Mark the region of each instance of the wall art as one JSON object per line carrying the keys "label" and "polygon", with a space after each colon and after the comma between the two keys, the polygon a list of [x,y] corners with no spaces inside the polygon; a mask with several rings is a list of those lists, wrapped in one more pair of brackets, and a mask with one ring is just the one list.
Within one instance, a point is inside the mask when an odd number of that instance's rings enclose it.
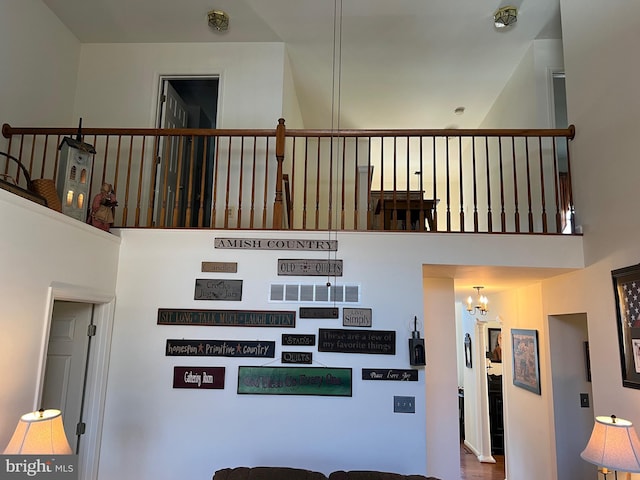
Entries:
{"label": "wall art", "polygon": [[256,311],[234,310],[211,310],[189,309],[174,309],[158,308],[157,325],[186,325],[209,326],[229,326],[252,327],[278,327],[295,328],[296,311]]}
{"label": "wall art", "polygon": [[190,367],[174,366],[173,384],[173,388],[200,389],[224,389],[225,367]]}
{"label": "wall art", "polygon": [[318,351],[325,352],[355,353],[364,354],[376,354],[395,355],[396,345],[396,331],[368,330],[340,329],[319,329],[318,340]]}
{"label": "wall art", "polygon": [[166,344],[165,356],[203,356],[242,357],[275,358],[275,342],[271,341],[253,341],[231,340],[205,340],[167,339]]}
{"label": "wall art", "polygon": [[308,367],[260,367],[240,366],[238,370],[238,394],[291,395],[338,396],[352,396],[352,368]]}
{"label": "wall art", "polygon": [[611,271],[613,283],[616,308],[616,318],[623,387],[640,389],[640,264]]}
{"label": "wall art", "polygon": [[538,346],[538,334],[537,330],[512,329],[511,332],[513,355],[513,384],[537,394],[541,395],[540,372]]}

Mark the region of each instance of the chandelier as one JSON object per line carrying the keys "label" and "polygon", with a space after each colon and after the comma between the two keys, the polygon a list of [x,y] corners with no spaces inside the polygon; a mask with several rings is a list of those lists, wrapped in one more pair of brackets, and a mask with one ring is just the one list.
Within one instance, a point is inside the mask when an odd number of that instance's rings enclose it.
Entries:
{"label": "chandelier", "polygon": [[466,304],[466,309],[470,314],[474,314],[478,310],[481,315],[485,315],[488,311],[488,300],[486,296],[480,294],[480,290],[484,288],[483,286],[473,286],[477,293],[477,297],[475,305],[472,297],[470,295],[467,299]]}
{"label": "chandelier", "polygon": [[208,25],[218,31],[227,31],[229,27],[229,15],[225,12],[221,10],[213,10],[208,13]]}

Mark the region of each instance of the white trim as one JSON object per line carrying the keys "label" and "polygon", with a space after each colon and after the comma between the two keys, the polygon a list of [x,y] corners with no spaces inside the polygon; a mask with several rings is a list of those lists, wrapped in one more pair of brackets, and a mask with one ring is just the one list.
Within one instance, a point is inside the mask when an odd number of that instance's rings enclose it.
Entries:
{"label": "white trim", "polygon": [[113,294],[84,287],[60,282],[52,282],[47,293],[47,307],[45,311],[44,328],[40,352],[40,365],[37,381],[38,386],[35,397],[34,410],[37,409],[42,395],[50,330],[52,318],[54,301],[59,300],[93,304],[94,308],[93,316],[97,329],[87,369],[87,385],[85,401],[85,422],[88,428],[83,436],[78,461],[79,478],[88,480],[97,478],[99,461],[110,352],[114,319],[115,299]]}

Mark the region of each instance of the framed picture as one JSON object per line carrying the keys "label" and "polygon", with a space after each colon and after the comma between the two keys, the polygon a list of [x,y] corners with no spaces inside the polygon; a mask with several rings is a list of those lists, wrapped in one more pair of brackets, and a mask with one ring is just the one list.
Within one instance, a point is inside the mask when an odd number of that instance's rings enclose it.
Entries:
{"label": "framed picture", "polygon": [[487,357],[494,363],[502,363],[502,354],[501,350],[502,346],[501,328],[488,328],[488,343],[487,341],[489,355]]}
{"label": "framed picture", "polygon": [[640,264],[611,271],[615,298],[618,336],[623,386],[633,388],[640,389],[640,269]]}
{"label": "framed picture", "polygon": [[472,368],[472,347],[471,338],[469,333],[466,333],[465,336],[464,342],[464,346],[465,364],[467,368]]}
{"label": "framed picture", "polygon": [[541,394],[539,359],[538,346],[538,334],[537,330],[512,329],[511,333],[513,357],[513,384],[537,394]]}

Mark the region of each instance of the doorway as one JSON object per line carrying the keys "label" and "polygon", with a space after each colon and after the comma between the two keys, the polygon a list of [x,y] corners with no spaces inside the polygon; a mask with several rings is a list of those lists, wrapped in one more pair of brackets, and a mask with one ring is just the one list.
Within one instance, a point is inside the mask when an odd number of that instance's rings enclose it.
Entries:
{"label": "doorway", "polygon": [[87,366],[90,356],[90,348],[94,324],[93,319],[93,305],[83,303],[59,301],[54,302],[48,345],[41,405],[44,409],[53,408],[61,410],[66,435],[73,452],[78,454],[80,446],[80,440],[83,430],[83,407],[86,389],[87,373]]}
{"label": "doorway", "polygon": [[[48,336],[43,346],[38,395],[34,409],[59,405],[62,412],[69,443],[77,453],[79,478],[97,478],[105,400],[115,301],[112,293],[99,291],[69,284],[55,282],[49,287],[47,316],[48,320]],[[73,344],[68,350],[76,361],[56,360],[58,373],[50,377],[52,366],[48,360],[61,345],[55,345],[56,341],[65,340]],[[84,431],[79,442],[75,431],[78,423],[84,424]],[[94,325],[95,332],[89,345],[87,337],[81,338],[89,332],[89,325]],[[77,343],[72,340],[78,333]]]}
{"label": "doorway", "polygon": [[587,316],[583,313],[549,316],[550,363],[552,367],[552,385],[553,395],[557,474],[557,479],[574,478],[589,478],[593,476],[593,466],[580,458],[580,454],[590,438],[594,416],[592,404],[592,393],[588,344]]}
{"label": "doorway", "polygon": [[[188,227],[193,226],[210,226],[211,220],[215,141],[213,137],[174,136],[167,138],[159,145],[154,198],[154,218],[156,226]],[[205,129],[216,129],[217,120],[219,89],[219,78],[215,76],[161,76],[158,103],[158,128]]]}

